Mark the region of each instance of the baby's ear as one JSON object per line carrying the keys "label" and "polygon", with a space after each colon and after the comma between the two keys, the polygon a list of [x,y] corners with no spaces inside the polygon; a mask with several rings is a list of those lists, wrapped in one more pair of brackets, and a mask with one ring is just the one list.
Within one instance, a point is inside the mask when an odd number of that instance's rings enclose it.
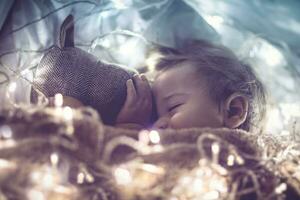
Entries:
{"label": "baby's ear", "polygon": [[246,120],[246,119],[248,112],[248,103],[249,105],[248,98],[244,95],[236,93],[234,93],[231,95],[225,100],[223,109],[224,117],[224,123],[226,127],[231,128],[237,128],[243,124]]}

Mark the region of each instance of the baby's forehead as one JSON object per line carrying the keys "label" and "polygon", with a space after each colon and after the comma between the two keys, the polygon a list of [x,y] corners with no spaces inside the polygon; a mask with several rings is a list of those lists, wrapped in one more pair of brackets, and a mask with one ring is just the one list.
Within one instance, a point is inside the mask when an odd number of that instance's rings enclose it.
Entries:
{"label": "baby's forehead", "polygon": [[153,84],[153,88],[154,92],[166,92],[169,90],[183,90],[189,88],[199,88],[206,87],[207,85],[206,81],[201,72],[197,70],[197,68],[193,65],[189,63],[181,63],[174,66],[170,67],[160,70],[157,74]]}
{"label": "baby's forehead", "polygon": [[154,82],[164,81],[176,81],[174,82],[182,81],[186,82],[186,80],[195,80],[200,81],[205,79],[204,75],[205,74],[201,73],[201,69],[195,65],[196,64],[188,61],[184,61],[186,62],[182,62],[175,65],[170,66],[166,66],[166,67],[157,71],[154,80]]}

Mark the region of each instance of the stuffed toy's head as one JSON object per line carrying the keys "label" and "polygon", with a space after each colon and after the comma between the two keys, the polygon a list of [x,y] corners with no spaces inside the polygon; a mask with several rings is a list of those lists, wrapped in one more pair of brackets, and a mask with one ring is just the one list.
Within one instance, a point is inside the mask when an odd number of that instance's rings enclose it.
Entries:
{"label": "stuffed toy's head", "polygon": [[77,99],[87,106],[90,106],[97,110],[101,117],[104,123],[110,125],[114,124],[115,120],[125,101],[126,97],[126,81],[131,78],[136,72],[132,70],[122,68],[119,66],[102,62],[92,55],[78,48],[74,47],[74,33],[73,18],[70,14],[66,19],[62,25],[60,35],[60,46],[53,46],[44,56],[38,66],[34,80],[34,86],[48,97],[52,97],[57,93]]}

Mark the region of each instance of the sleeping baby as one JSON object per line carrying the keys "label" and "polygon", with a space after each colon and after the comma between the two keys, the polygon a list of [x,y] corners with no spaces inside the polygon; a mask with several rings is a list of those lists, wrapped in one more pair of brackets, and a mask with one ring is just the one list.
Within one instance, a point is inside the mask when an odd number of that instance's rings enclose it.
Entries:
{"label": "sleeping baby", "polygon": [[[187,41],[183,46],[177,49],[159,46],[154,50],[149,59],[153,59],[157,73],[152,87],[158,118],[154,124],[154,128],[162,129],[169,128],[175,129],[195,127],[225,127],[234,129],[238,128],[248,131],[261,131],[263,119],[265,114],[265,106],[266,102],[265,91],[263,86],[249,66],[240,62],[234,54],[229,49],[203,41]],[[127,83],[127,98],[122,111],[129,111],[134,104],[137,92],[133,89],[132,82]],[[139,119],[147,119],[149,114],[143,112],[146,109],[141,106],[139,115],[137,110],[133,115],[127,112],[122,119],[122,122],[127,122],[143,124],[136,119],[134,121],[134,116],[141,116]],[[143,81],[137,82],[137,91],[143,87],[138,85]],[[142,91],[147,95],[149,92]],[[144,87],[143,90],[149,89]],[[144,106],[148,106],[146,102]],[[151,98],[147,96],[145,98]]]}
{"label": "sleeping baby", "polygon": [[[178,49],[160,46],[153,50],[149,57],[155,64],[157,74],[151,88],[145,75],[139,75],[134,71],[100,61],[86,52],[75,47],[72,38],[73,32],[72,26],[68,26],[68,17],[62,26],[61,38],[65,37],[69,40],[63,39],[60,43],[60,47],[54,46],[43,58],[38,68],[34,84],[38,89],[49,97],[53,96],[57,93],[62,93],[65,97],[65,104],[76,106],[84,105],[93,107],[98,111],[105,124],[138,129],[148,127],[151,120],[152,112],[155,108],[158,118],[152,127],[160,129],[171,128],[175,129],[195,127],[217,127],[238,128],[248,131],[261,131],[261,123],[265,113],[265,92],[262,84],[255,75],[250,66],[244,64],[227,48],[202,41],[187,41]],[[63,27],[72,27],[66,30]]]}

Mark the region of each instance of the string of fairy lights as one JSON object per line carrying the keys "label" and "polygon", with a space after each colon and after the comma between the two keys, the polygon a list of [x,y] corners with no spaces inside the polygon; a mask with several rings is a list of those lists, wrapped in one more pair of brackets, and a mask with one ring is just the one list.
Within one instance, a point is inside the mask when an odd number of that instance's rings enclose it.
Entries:
{"label": "string of fairy lights", "polygon": [[[61,94],[56,94],[54,100],[54,107],[39,108],[35,107],[9,109],[2,113],[2,120],[0,128],[0,198],[5,199],[51,200],[104,199],[139,199],[152,200],[157,199],[180,200],[191,200],[202,199],[206,200],[221,199],[242,199],[248,195],[255,195],[256,199],[284,199],[284,193],[287,188],[287,184],[266,168],[265,160],[261,159],[255,152],[244,150],[236,144],[234,145],[219,135],[215,133],[214,129],[198,132],[194,130],[189,133],[150,130],[132,131],[105,127],[94,110],[87,108],[74,109],[63,106],[63,98]],[[226,135],[226,130],[220,131]],[[119,147],[123,151],[116,151]],[[267,182],[268,188],[264,187]]]}
{"label": "string of fairy lights", "polygon": [[[102,33],[94,38],[91,38],[90,43],[78,43],[76,46],[87,49],[88,51],[99,55],[103,55],[112,62],[121,63],[127,65],[132,64],[133,67],[141,66],[141,62],[145,59],[143,53],[149,41],[142,37],[142,31],[137,33],[133,31],[115,29],[117,30]],[[16,95],[21,96],[19,87],[26,84],[30,87],[34,72],[37,65],[38,59],[31,63],[27,63],[23,66],[6,66],[2,59],[5,56],[9,56],[14,55],[23,59],[28,57],[35,58],[47,51],[48,47],[34,50],[18,48],[7,52],[2,52],[0,56],[1,60],[0,81],[0,92],[4,91],[8,88],[12,88],[17,85],[19,90]],[[300,127],[299,123],[300,115],[300,108],[298,104],[298,100],[292,100],[292,98],[287,102],[279,102],[279,105],[269,105],[268,119],[266,123],[266,129],[268,133],[276,133],[284,135],[291,135],[298,140],[298,134]],[[110,11],[112,12],[124,9],[131,5],[131,1],[122,1],[118,0],[106,1],[63,1],[55,0],[60,6],[34,20],[27,23],[8,32],[5,36],[6,37],[16,34],[30,26],[56,14],[61,11],[73,6],[88,5],[91,7],[91,12],[81,13],[77,14],[74,23],[78,23],[82,20],[86,19],[91,16]],[[264,61],[262,65],[258,67],[259,71],[264,71],[259,73],[263,74],[274,70],[264,70],[263,66],[267,66],[277,71],[281,68],[288,68],[292,69],[296,66],[286,66],[289,62],[282,51],[268,41],[255,35],[249,37],[242,52],[246,51],[245,55],[256,61]],[[208,10],[204,10],[201,15],[206,22],[222,35],[226,33],[224,27],[228,26],[226,19],[221,16],[213,14]],[[290,83],[287,85],[293,85],[293,80],[277,81],[281,83],[284,82]],[[293,92],[289,91],[288,95],[282,94],[281,96],[295,96]],[[5,106],[5,99],[0,97],[1,102],[0,105]],[[213,8],[214,2],[207,2],[208,6]],[[272,79],[271,76],[275,73],[265,74],[271,77],[266,80]],[[19,81],[26,79],[25,83]],[[131,58],[139,60],[130,60]],[[283,76],[285,74],[279,73]]]}

